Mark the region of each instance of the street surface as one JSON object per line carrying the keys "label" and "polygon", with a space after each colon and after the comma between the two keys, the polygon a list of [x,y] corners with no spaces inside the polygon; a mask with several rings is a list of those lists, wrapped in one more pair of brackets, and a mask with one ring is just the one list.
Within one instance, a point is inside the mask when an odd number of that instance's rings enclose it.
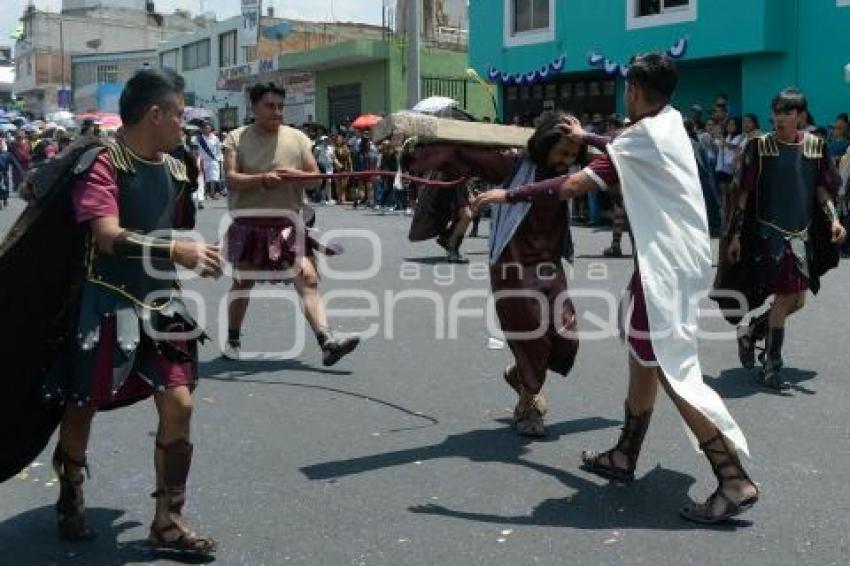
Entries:
{"label": "street surface", "polygon": [[[376,276],[348,282],[327,275],[321,289],[345,293],[330,301],[330,310],[348,309],[348,317],[330,316],[336,332],[361,332],[374,325],[378,333],[334,368],[324,369],[313,337],[307,331],[303,353],[286,360],[227,361],[219,358],[219,309],[229,281],[187,281],[186,288],[204,298],[207,332],[215,339],[201,350],[201,383],[196,392],[193,434],[196,455],[189,483],[189,515],[195,527],[219,540],[217,563],[225,565],[426,566],[597,564],[825,565],[850,563],[847,525],[850,510],[850,438],[847,330],[850,317],[850,263],[826,276],[822,290],[789,325],[784,356],[795,387],[785,396],[757,388],[751,373],[738,368],[734,341],[706,341],[700,350],[705,378],[724,398],[749,439],[753,457],[748,470],[761,487],[762,500],[750,513],[723,527],[702,527],[681,521],[676,512],[689,496],[702,500],[715,488],[708,462],[692,449],[676,411],[666,398],[660,399],[638,466],[638,481],[626,487],[612,485],[578,469],[581,449],[611,447],[619,433],[626,380],[626,350],[616,338],[583,340],[575,369],[566,380],[551,374],[544,390],[550,404],[548,440],[518,439],[508,426],[515,398],[500,376],[510,358],[508,349],[487,349],[491,334],[480,314],[488,288],[486,239],[470,239],[463,245],[474,265],[448,267],[435,243],[410,244],[407,240],[408,217],[337,207],[318,208],[319,228],[372,229],[381,242]],[[154,407],[150,401],[96,417],[89,454],[92,478],[86,485],[90,518],[100,534],[95,542],[72,545],[57,540],[53,507],[59,488],[49,462],[54,443],[24,473],[0,486],[0,565],[116,565],[172,562],[169,555],[152,553],[143,544],[152,515]],[[611,242],[608,230],[574,228],[577,253],[570,288],[610,292],[615,298],[631,275],[632,259],[604,259],[600,253]],[[281,296],[253,301],[242,340],[246,351],[280,352],[291,348],[305,324],[292,302]],[[330,260],[331,267],[346,272],[368,268],[374,258],[367,241],[350,235],[340,238],[348,253]],[[608,308],[599,296],[576,298],[581,330],[593,330]],[[214,241],[225,204],[218,200],[199,213],[200,231]],[[0,234],[4,234],[23,205],[14,197],[12,210],[0,211]],[[398,299],[390,317],[394,294],[412,290],[420,295]],[[455,325],[451,297],[465,310]],[[731,327],[715,320],[704,326],[717,332]],[[291,292],[282,286],[261,286],[262,291]]]}

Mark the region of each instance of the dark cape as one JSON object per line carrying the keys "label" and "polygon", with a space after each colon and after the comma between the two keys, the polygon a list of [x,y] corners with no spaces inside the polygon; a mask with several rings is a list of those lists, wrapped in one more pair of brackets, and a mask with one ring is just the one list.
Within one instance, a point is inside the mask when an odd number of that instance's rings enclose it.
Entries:
{"label": "dark cape", "polygon": [[[102,143],[92,138],[84,138],[70,146],[55,160],[40,168],[30,176],[22,193],[29,203],[0,245],[0,357],[3,361],[0,387],[0,482],[7,480],[26,466],[43,450],[60,420],[63,409],[59,399],[45,399],[42,388],[49,377],[65,384],[71,379],[73,331],[84,272],[85,227],[77,223],[72,210],[71,188],[76,177],[87,170],[97,153],[89,150]],[[61,372],[66,375],[47,375],[49,371]]]}

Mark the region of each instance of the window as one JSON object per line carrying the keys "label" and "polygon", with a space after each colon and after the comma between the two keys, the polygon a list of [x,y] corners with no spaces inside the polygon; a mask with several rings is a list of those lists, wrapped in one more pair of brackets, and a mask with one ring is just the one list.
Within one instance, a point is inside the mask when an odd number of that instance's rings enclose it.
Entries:
{"label": "window", "polygon": [[97,65],[97,84],[106,83],[118,83],[118,66],[115,64]]}
{"label": "window", "polygon": [[182,50],[183,62],[182,70],[187,71],[206,67],[210,65],[210,39],[206,39],[183,46]]}
{"label": "window", "polygon": [[519,33],[542,29],[548,29],[549,25],[549,0],[513,0],[513,13],[512,30],[514,35]]}
{"label": "window", "polygon": [[636,16],[640,17],[656,15],[682,9],[687,9],[690,0],[638,0],[636,7],[637,11]]}
{"label": "window", "polygon": [[160,54],[160,68],[169,68],[177,71],[178,57],[179,49],[171,49],[173,50],[166,51]]}
{"label": "window", "polygon": [[28,55],[26,58],[27,70],[27,76],[31,76],[33,72],[33,66],[32,55]]}
{"label": "window", "polygon": [[553,41],[555,37],[555,6],[556,0],[504,0],[504,46],[516,46]]}
{"label": "window", "polygon": [[626,27],[630,30],[693,21],[697,19],[697,0],[626,0],[627,6],[627,18]]}
{"label": "window", "polygon": [[229,67],[237,64],[237,33],[236,30],[219,35],[219,67]]}

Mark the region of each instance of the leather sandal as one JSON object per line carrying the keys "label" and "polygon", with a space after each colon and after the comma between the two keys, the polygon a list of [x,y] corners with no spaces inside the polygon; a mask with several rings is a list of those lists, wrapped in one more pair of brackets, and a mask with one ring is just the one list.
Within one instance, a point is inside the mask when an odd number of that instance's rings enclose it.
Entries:
{"label": "leather sandal", "polygon": [[[603,453],[588,451],[582,452],[582,469],[609,480],[620,482],[632,482],[635,478],[635,471],[638,458],[652,415],[652,409],[649,409],[638,415],[634,414],[626,401],[625,406],[625,421],[621,434],[615,447]],[[617,452],[625,458],[627,465],[624,467],[616,465],[614,456]]]}

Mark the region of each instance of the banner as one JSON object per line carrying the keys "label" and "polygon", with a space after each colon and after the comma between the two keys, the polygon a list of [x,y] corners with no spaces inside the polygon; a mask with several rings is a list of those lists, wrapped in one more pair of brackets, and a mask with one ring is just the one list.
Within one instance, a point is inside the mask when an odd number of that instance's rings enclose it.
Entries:
{"label": "banner", "polygon": [[260,26],[261,4],[262,0],[241,0],[241,9],[242,21],[239,30],[239,45],[241,48],[250,47],[256,47],[258,43],[259,30]]}
{"label": "banner", "polygon": [[254,62],[222,68],[220,71],[216,86],[217,90],[240,92],[246,81],[252,77],[256,79],[259,68],[258,62]]}

